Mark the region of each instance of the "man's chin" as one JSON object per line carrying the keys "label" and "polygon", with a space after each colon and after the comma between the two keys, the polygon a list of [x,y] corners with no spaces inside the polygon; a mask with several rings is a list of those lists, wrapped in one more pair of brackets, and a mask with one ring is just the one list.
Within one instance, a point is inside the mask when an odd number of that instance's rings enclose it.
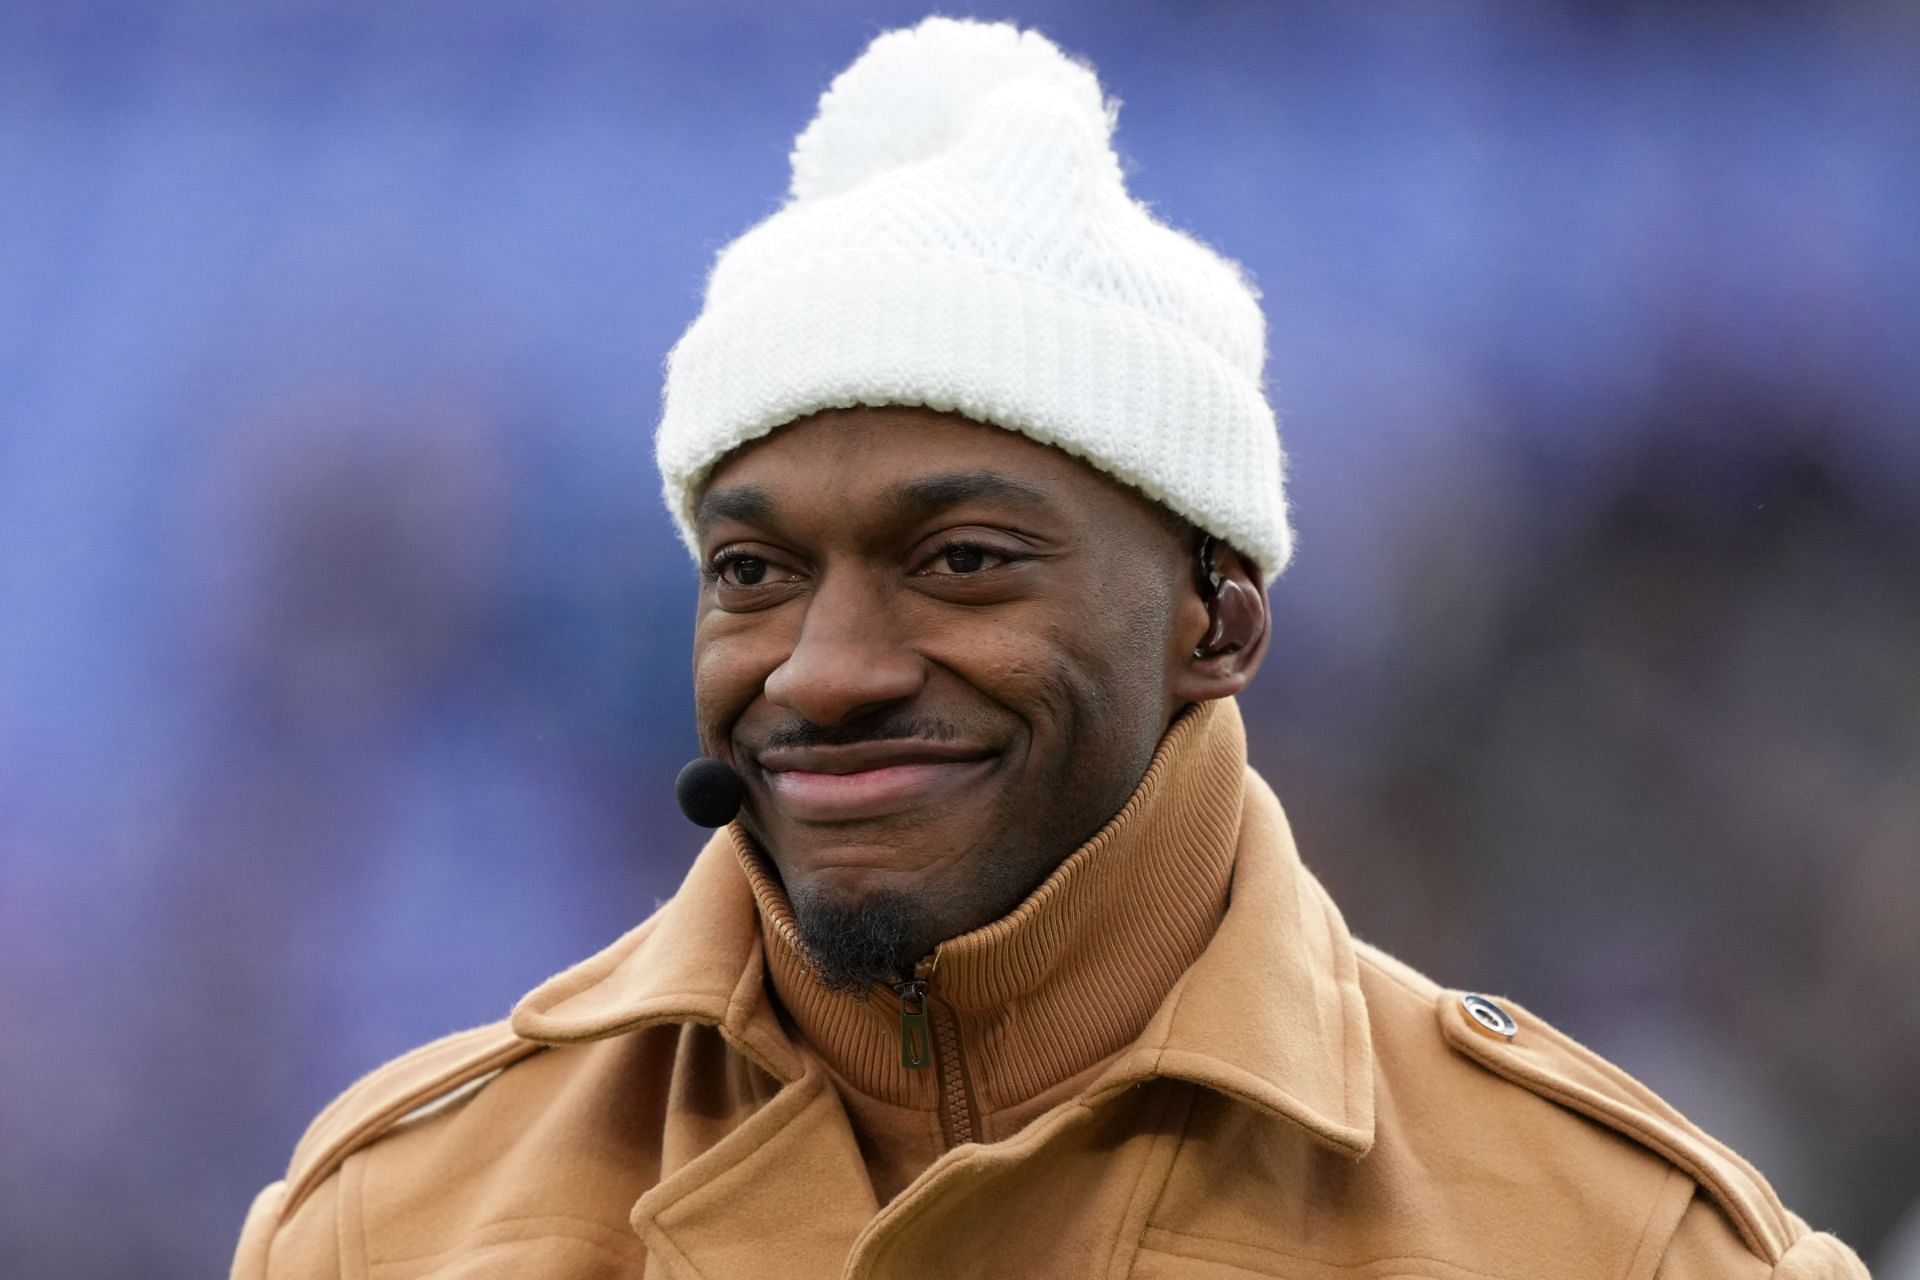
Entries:
{"label": "man's chin", "polygon": [[921,894],[955,868],[973,861],[969,852],[977,846],[965,836],[949,835],[939,821],[864,823],[829,827],[781,820],[765,831],[754,829],[753,834],[777,867],[790,893],[803,884],[815,887],[821,893],[856,899],[884,893]]}
{"label": "man's chin", "polygon": [[921,899],[905,892],[886,888],[858,894],[808,880],[789,887],[789,899],[800,940],[823,986],[840,991],[863,992],[877,983],[888,983],[910,976],[917,961],[930,948]]}

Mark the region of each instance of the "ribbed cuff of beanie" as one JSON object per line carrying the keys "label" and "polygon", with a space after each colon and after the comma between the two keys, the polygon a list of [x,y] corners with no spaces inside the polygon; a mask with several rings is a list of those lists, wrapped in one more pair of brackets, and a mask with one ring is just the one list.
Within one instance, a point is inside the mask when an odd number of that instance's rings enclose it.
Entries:
{"label": "ribbed cuff of beanie", "polygon": [[689,547],[696,549],[691,516],[711,467],[732,450],[812,412],[858,405],[920,405],[1006,428],[1080,456],[1251,556],[1270,577],[1282,570],[1292,551],[1280,481],[1281,458],[1272,413],[1260,389],[1186,331],[1137,309],[1071,292],[1054,282],[964,256],[870,250],[815,258],[799,269],[772,272],[702,314],[669,357],[668,393],[657,442],[667,502]]}

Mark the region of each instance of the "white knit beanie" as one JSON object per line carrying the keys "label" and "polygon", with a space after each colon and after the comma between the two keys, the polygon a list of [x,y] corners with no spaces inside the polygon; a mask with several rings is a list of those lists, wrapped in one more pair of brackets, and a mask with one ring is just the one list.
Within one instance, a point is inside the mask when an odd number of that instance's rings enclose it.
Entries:
{"label": "white knit beanie", "polygon": [[690,548],[694,507],[713,465],[737,447],[822,408],[922,405],[1014,431],[1086,459],[1252,557],[1271,577],[1292,553],[1275,419],[1263,393],[1264,325],[1255,290],[1233,262],[1160,222],[1129,196],[1110,140],[1115,117],[1093,73],[1037,33],[1002,25],[930,17],[913,28],[883,34],[823,93],[816,116],[795,143],[788,202],[719,253],[699,316],[670,354],[656,446],[667,501]]}

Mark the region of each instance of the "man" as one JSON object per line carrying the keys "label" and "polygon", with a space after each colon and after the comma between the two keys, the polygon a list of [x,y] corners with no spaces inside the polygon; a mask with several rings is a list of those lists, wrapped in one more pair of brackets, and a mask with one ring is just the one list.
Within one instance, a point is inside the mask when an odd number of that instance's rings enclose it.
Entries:
{"label": "man", "polygon": [[676,898],[614,946],[527,995],[509,1021],[432,1044],[372,1074],[323,1112],[247,1219],[236,1276],[1032,1276],[1817,1277],[1865,1275],[1849,1250],[1786,1212],[1757,1173],[1623,1074],[1511,1003],[1448,991],[1354,940],[1296,853],[1277,799],[1248,765],[1235,702],[1269,649],[1267,583],[1291,553],[1256,298],[1233,266],[1129,200],[1110,143],[1112,119],[1092,74],[1031,32],[936,19],[880,38],[830,89],[796,147],[791,200],[720,255],[701,315],[672,354],[658,447],[668,500],[703,571],[693,668],[701,742],[744,803],[700,854]]}

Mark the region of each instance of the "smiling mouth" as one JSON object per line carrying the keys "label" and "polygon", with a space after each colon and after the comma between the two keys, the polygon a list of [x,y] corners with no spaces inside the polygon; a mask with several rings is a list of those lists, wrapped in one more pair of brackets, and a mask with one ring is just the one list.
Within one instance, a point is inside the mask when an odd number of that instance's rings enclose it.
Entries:
{"label": "smiling mouth", "polygon": [[894,815],[919,808],[981,779],[991,768],[995,759],[991,753],[939,744],[884,742],[842,747],[768,751],[758,759],[776,806],[785,817],[801,822],[848,822]]}

